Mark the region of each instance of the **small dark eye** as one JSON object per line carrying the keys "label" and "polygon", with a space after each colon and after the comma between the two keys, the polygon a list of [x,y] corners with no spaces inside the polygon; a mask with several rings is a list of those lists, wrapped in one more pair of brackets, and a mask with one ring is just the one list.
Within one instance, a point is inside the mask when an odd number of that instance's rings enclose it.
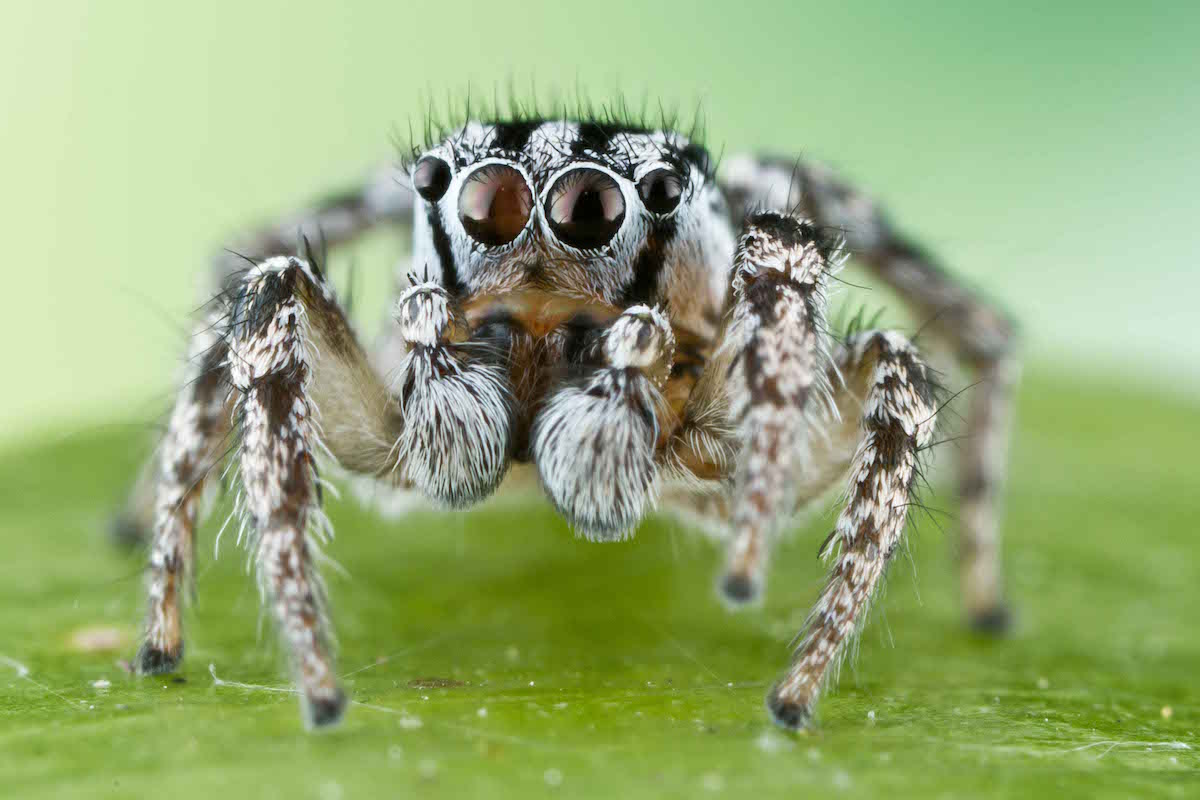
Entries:
{"label": "small dark eye", "polygon": [[412,180],[414,188],[422,198],[429,202],[436,202],[444,195],[451,181],[452,176],[450,166],[443,160],[434,156],[425,156],[418,161],[414,169]]}
{"label": "small dark eye", "polygon": [[674,210],[679,204],[683,187],[681,177],[671,169],[659,168],[648,173],[638,182],[638,192],[646,208],[654,214],[666,214]]}
{"label": "small dark eye", "polygon": [[522,174],[515,168],[500,164],[488,164],[473,172],[463,184],[459,197],[459,215],[464,228],[473,239],[486,246],[497,246],[507,244],[515,239],[526,226],[532,209],[533,201],[530,190]]}
{"label": "small dark eye", "polygon": [[613,178],[600,170],[581,168],[570,171],[559,178],[547,195],[546,214],[551,229],[560,240],[571,246],[582,249],[594,249],[606,245],[621,227],[625,213],[625,202],[619,186]]}

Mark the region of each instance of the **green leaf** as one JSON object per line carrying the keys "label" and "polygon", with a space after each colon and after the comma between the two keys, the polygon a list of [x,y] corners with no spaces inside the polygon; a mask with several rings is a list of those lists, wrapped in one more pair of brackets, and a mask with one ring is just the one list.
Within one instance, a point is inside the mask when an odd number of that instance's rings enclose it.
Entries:
{"label": "green leaf", "polygon": [[[719,551],[666,521],[649,521],[631,544],[578,542],[542,500],[507,500],[466,515],[423,513],[389,523],[345,500],[328,503],[338,536],[327,551],[349,575],[326,569],[341,645],[340,666],[355,702],[340,729],[306,735],[242,554],[227,531],[219,561],[210,555],[228,503],[219,504],[201,539],[197,603],[189,615],[187,657],[179,676],[134,679],[117,663],[132,656],[141,609],[140,556],[120,552],[103,537],[104,525],[138,463],[144,437],[128,431],[94,431],[7,452],[0,467],[0,658],[0,774],[5,797],[467,797],[787,797],[835,793],[877,797],[1138,796],[1185,791],[1197,768],[1200,563],[1195,557],[1196,455],[1179,443],[1199,441],[1196,408],[1143,392],[1032,379],[1023,391],[1005,528],[1008,580],[1018,619],[1014,635],[1000,642],[973,636],[962,626],[953,575],[953,501],[947,492],[928,503],[951,514],[918,519],[907,558],[898,559],[853,661],[821,704],[816,732],[791,736],[769,725],[762,700],[818,590],[823,569],[814,556],[831,520],[820,515],[777,550],[764,607],[732,615],[714,597]],[[939,461],[949,467],[954,444],[947,444]]]}

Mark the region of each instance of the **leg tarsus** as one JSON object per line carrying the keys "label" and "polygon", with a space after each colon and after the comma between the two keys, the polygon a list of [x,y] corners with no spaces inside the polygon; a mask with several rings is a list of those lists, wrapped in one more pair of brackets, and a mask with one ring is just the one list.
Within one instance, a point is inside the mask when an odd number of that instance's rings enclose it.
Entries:
{"label": "leg tarsus", "polygon": [[766,705],[771,718],[775,724],[784,729],[791,731],[809,730],[814,726],[814,722],[811,704],[802,703],[779,692],[778,683],[770,691],[767,696]]}
{"label": "leg tarsus", "polygon": [[1007,603],[1001,602],[995,606],[972,613],[969,618],[970,629],[977,633],[989,636],[1000,637],[1007,635],[1011,631],[1014,622],[1013,613]]}
{"label": "leg tarsus", "polygon": [[147,642],[143,642],[139,648],[134,659],[133,666],[135,673],[141,676],[150,676],[171,673],[175,671],[182,660],[184,653],[184,647],[181,641],[178,650],[172,652],[159,649]]}
{"label": "leg tarsus", "polygon": [[720,583],[720,594],[729,606],[736,609],[752,605],[760,601],[763,594],[764,582],[756,576],[727,571],[722,577]]}
{"label": "leg tarsus", "polygon": [[315,695],[306,692],[302,696],[302,706],[301,713],[306,729],[311,730],[318,730],[327,729],[337,726],[342,720],[349,703],[349,699],[342,687],[335,687],[334,691]]}

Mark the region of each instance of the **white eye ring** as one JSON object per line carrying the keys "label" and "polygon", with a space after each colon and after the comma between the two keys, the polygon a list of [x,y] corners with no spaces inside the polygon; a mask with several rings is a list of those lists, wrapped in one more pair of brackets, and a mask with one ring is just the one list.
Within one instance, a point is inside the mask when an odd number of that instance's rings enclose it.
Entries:
{"label": "white eye ring", "polygon": [[544,213],[547,223],[557,239],[571,247],[583,250],[598,249],[608,244],[621,229],[626,215],[626,202],[620,184],[606,172],[586,166],[579,166],[560,175],[547,192]]}
{"label": "white eye ring", "polygon": [[552,200],[551,195],[562,179],[570,173],[583,170],[591,170],[605,175],[619,188],[624,211],[622,221],[609,239],[607,244],[611,245],[622,237],[637,214],[631,212],[639,207],[635,190],[632,184],[623,176],[602,164],[586,160],[580,160],[563,167],[548,176],[541,193],[536,211],[543,218],[543,233],[569,251],[586,252],[590,249],[573,245],[568,241],[561,239],[548,219],[548,215]]}
{"label": "white eye ring", "polygon": [[527,228],[534,211],[534,198],[527,175],[515,163],[494,159],[479,164],[463,177],[458,187],[457,210],[459,221],[465,231],[475,242],[486,247],[503,247],[513,242]]}

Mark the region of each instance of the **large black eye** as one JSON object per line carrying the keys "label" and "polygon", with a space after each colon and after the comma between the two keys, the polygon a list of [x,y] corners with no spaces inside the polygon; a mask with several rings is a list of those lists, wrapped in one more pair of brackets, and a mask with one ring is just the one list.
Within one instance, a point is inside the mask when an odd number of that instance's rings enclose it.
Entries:
{"label": "large black eye", "polygon": [[638,192],[646,208],[654,214],[666,214],[674,210],[679,204],[683,187],[681,177],[671,169],[660,168],[647,173],[638,183]]}
{"label": "large black eye", "polygon": [[429,202],[436,202],[444,195],[451,181],[452,176],[450,166],[443,160],[434,156],[425,156],[418,161],[414,169],[412,180],[414,188],[421,197]]}
{"label": "large black eye", "polygon": [[515,168],[501,164],[488,164],[473,172],[464,183],[459,196],[459,211],[461,222],[470,236],[480,243],[489,246],[504,245],[514,240],[526,226],[532,209],[533,199],[529,188],[522,174]]}
{"label": "large black eye", "polygon": [[620,188],[614,179],[605,173],[595,169],[581,168],[566,173],[558,179],[548,194],[546,205],[546,216],[552,231],[564,243],[580,249],[590,249],[602,247],[609,242],[620,228],[624,218],[625,204]]}

